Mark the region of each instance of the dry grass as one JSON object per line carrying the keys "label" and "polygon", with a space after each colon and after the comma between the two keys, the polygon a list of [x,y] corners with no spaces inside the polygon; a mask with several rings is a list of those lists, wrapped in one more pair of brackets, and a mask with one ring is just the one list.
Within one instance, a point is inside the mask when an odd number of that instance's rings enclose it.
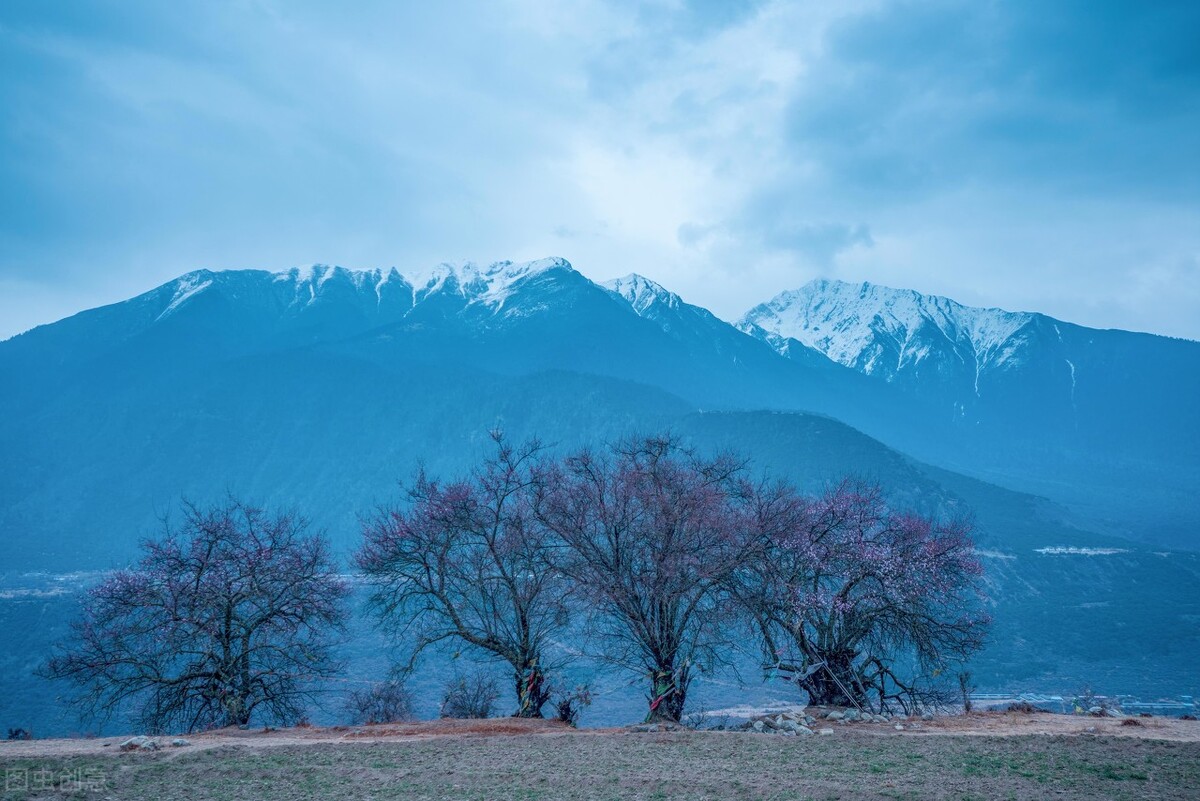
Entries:
{"label": "dry grass", "polygon": [[[85,797],[121,799],[185,799],[189,801],[289,801],[312,798],[364,799],[578,800],[655,799],[1040,799],[1193,799],[1200,782],[1200,743],[1151,739],[1147,727],[1122,730],[1142,736],[958,736],[929,729],[884,735],[892,727],[836,726],[833,736],[788,737],[742,733],[690,732],[640,734],[568,730],[554,723],[505,719],[485,721],[448,721],[346,730],[307,730],[195,738],[196,746],[147,754],[121,754],[101,745],[84,754],[18,753],[18,749],[0,746],[0,769],[30,771],[100,770],[106,778],[105,790]],[[4,801],[82,796],[52,792],[12,791]]]}

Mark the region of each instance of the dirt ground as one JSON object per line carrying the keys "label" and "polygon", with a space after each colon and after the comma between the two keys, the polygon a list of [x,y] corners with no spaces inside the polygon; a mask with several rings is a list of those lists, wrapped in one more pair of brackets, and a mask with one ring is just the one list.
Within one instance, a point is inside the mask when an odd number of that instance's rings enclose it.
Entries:
{"label": "dirt ground", "polygon": [[123,753],[118,738],[0,742],[0,767],[5,778],[4,801],[48,798],[268,800],[335,797],[342,801],[358,799],[772,799],[904,798],[967,799],[1109,798],[1196,799],[1200,791],[1200,722],[1138,717],[1139,725],[1122,725],[1122,720],[1043,714],[983,713],[925,721],[903,721],[903,732],[888,724],[829,724],[832,734],[794,737],[740,732],[633,732],[623,729],[573,730],[552,722],[503,719],[429,722],[380,726],[219,731],[189,736],[190,745],[171,749],[168,738],[157,738],[164,748],[156,753]]}

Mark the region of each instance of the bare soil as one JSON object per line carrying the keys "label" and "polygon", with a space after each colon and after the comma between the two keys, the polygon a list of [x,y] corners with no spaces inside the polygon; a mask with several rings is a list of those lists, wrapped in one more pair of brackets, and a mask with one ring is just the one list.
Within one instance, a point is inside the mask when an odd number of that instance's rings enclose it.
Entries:
{"label": "bare soil", "polygon": [[[836,799],[840,798],[1021,799],[1196,799],[1200,794],[1200,722],[1141,717],[1142,726],[1123,726],[1121,720],[1043,714],[983,713],[925,721],[903,721],[903,732],[888,724],[829,724],[833,734],[795,737],[737,732],[632,733],[624,729],[573,730],[554,722],[507,719],[427,722],[381,726],[216,731],[188,737],[190,746],[171,749],[168,738],[157,738],[163,749],[154,753],[120,752],[121,738],[0,742],[0,771],[5,781],[4,801],[35,798],[174,799],[229,801],[315,798],[362,799]],[[72,778],[89,778],[94,790],[81,789]]]}

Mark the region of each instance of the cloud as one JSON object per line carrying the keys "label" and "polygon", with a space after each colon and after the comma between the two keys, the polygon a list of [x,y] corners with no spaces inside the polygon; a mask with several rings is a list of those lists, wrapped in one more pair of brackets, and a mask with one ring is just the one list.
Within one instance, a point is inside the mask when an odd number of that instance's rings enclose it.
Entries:
{"label": "cloud", "polygon": [[822,273],[951,294],[965,301],[1042,310],[1082,322],[1200,336],[1200,297],[1170,285],[1193,287],[1200,242],[1200,49],[1200,5],[1012,2],[638,2],[358,3],[351,13],[314,2],[215,3],[196,6],[132,1],[94,4],[15,3],[0,12],[0,334],[119,299],[194,268],[279,268],[318,261],[365,267],[563,255],[595,279],[638,270],[726,317]]}

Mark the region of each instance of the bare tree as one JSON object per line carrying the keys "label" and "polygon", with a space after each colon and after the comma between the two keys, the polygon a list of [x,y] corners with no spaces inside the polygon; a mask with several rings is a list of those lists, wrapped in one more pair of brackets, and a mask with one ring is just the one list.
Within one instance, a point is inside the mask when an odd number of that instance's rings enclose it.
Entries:
{"label": "bare tree", "polygon": [[747,563],[735,576],[733,588],[749,611],[761,638],[768,663],[797,681],[815,704],[868,705],[872,696],[880,707],[916,708],[936,698],[927,680],[953,662],[961,661],[982,646],[988,619],[981,609],[978,580],[983,572],[969,537],[969,525],[962,521],[943,522],[930,517],[888,509],[879,487],[846,481],[817,499],[803,499],[784,487],[760,496],[758,507],[773,513],[759,515],[760,558]]}
{"label": "bare tree", "polygon": [[594,611],[593,624],[606,659],[650,678],[647,719],[679,722],[695,670],[722,657],[729,608],[725,580],[745,556],[742,524],[731,502],[743,465],[729,455],[705,459],[668,437],[659,436],[625,441],[601,456],[586,450],[566,459],[546,484],[538,506],[541,519],[560,537],[568,552],[561,565]]}
{"label": "bare tree", "polygon": [[534,440],[516,449],[494,431],[495,453],[465,479],[444,486],[422,473],[416,477],[407,509],[382,509],[364,525],[365,542],[357,557],[357,564],[376,585],[371,599],[380,617],[400,633],[415,633],[416,640],[406,669],[411,670],[424,648],[451,640],[507,662],[512,667],[518,703],[516,716],[539,717],[549,696],[547,650],[551,637],[567,625],[566,581],[553,565],[554,538],[533,514],[532,502],[537,493],[539,444]]}
{"label": "bare tree", "polygon": [[287,723],[301,716],[319,681],[336,673],[340,666],[332,656],[333,634],[344,626],[347,586],[337,575],[324,538],[305,534],[306,522],[292,513],[273,514],[233,499],[208,509],[184,502],[184,525],[176,531],[167,525],[164,539],[143,542],[143,555],[136,568],[115,572],[88,593],[81,618],[72,625],[73,637],[59,648],[44,670],[49,676],[74,681],[82,690],[86,713],[104,717],[130,706],[150,731],[199,729],[248,723],[256,716]]}

